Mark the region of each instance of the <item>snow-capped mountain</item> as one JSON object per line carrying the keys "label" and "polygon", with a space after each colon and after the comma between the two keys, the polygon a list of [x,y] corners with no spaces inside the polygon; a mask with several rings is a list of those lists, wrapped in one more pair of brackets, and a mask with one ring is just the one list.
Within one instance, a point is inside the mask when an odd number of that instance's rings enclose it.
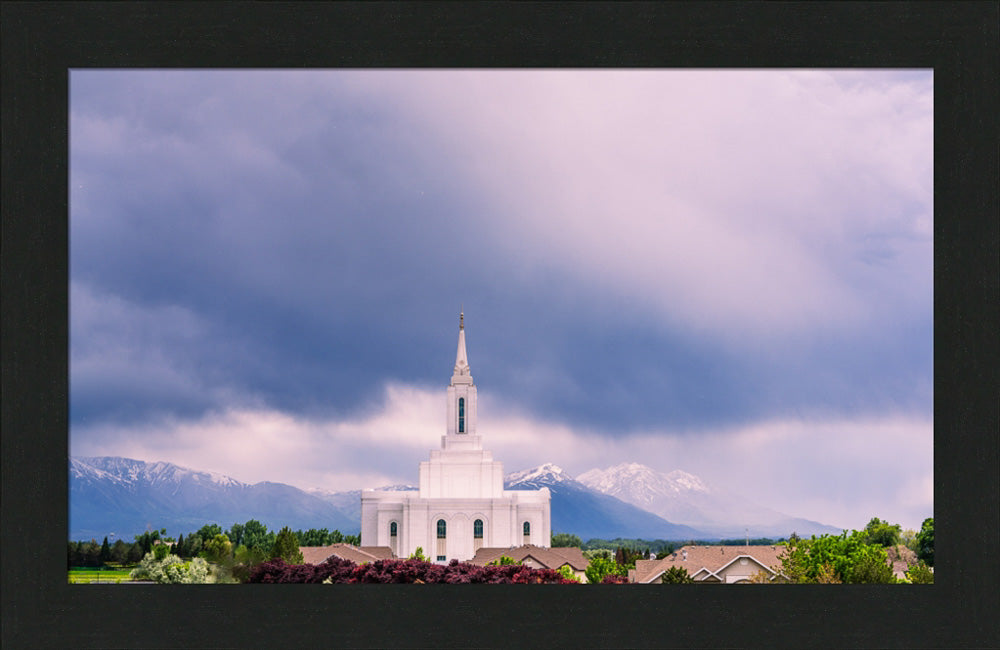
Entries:
{"label": "snow-capped mountain", "polygon": [[639,463],[623,463],[603,470],[593,469],[580,475],[578,480],[583,484],[605,494],[614,496],[675,522],[680,522],[723,537],[741,537],[748,532],[753,537],[785,537],[794,532],[803,535],[841,532],[840,529],[813,521],[793,517],[753,503],[744,498],[713,487],[695,475],[679,470],[663,474]]}
{"label": "snow-capped mountain", "polygon": [[546,463],[538,467],[506,474],[504,478],[507,489],[538,489],[542,487],[551,487],[551,485],[575,480],[554,463]]}
{"label": "snow-capped mountain", "polygon": [[636,504],[650,505],[659,498],[687,494],[693,492],[710,493],[709,487],[697,476],[678,470],[665,474],[658,473],[646,466],[636,463],[625,463],[603,470],[593,469],[581,474],[577,480],[597,490]]}
{"label": "snow-capped mountain", "polygon": [[269,482],[247,484],[224,475],[185,468],[166,462],[148,462],[118,457],[79,457],[70,459],[70,539],[100,539],[113,532],[120,538],[128,540],[150,527],[165,528],[174,536],[196,530],[208,523],[217,523],[225,528],[255,518],[275,530],[286,525],[294,529],[325,528],[355,534],[360,527],[360,518],[346,514],[334,504],[289,485]]}
{"label": "snow-capped mountain", "polygon": [[653,539],[703,539],[711,536],[702,531],[683,525],[679,525],[613,496],[599,492],[579,482],[557,465],[547,463],[538,467],[511,473],[505,476],[505,490],[522,490],[548,488],[551,493],[551,503],[552,531],[575,534],[585,541],[592,538],[643,537]]}

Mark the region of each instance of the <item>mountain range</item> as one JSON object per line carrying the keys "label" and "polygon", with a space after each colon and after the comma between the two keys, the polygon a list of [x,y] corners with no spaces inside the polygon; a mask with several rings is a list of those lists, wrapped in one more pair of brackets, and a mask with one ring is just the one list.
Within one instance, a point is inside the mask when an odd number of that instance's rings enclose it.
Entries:
{"label": "mountain range", "polygon": [[637,463],[623,463],[603,470],[593,469],[580,475],[577,479],[580,483],[596,491],[612,496],[669,520],[683,522],[715,537],[730,538],[741,538],[747,535],[754,538],[767,537],[775,538],[786,537],[794,532],[801,536],[818,535],[826,533],[840,534],[842,529],[806,519],[793,517],[756,504],[741,496],[710,486],[697,476],[678,470],[664,474]]}
{"label": "mountain range", "polygon": [[[275,531],[286,525],[294,529],[325,528],[355,535],[360,528],[360,490],[333,492],[319,489],[305,490],[281,483],[265,482],[246,484],[224,475],[184,468],[167,462],[149,462],[117,457],[76,457],[70,459],[70,540],[100,539],[112,533],[125,541],[150,528],[166,528],[170,535],[189,533],[208,523],[219,523],[223,528],[255,518]],[[681,540],[740,536],[749,519],[743,515],[754,513],[754,521],[768,522],[769,528],[753,526],[753,536],[786,536],[794,530],[801,535],[841,530],[804,520],[792,518],[712,490],[697,477],[679,471],[664,475],[636,463],[586,472],[576,479],[551,462],[535,468],[505,475],[505,490],[549,489],[552,495],[552,531],[572,533],[584,540],[595,538],[635,537]],[[416,490],[412,485],[391,485],[379,490]]]}
{"label": "mountain range", "polygon": [[554,464],[548,463],[536,468],[505,475],[505,490],[534,490],[546,487],[551,491],[551,528],[553,533],[562,532],[575,534],[585,541],[592,538],[612,539],[619,537],[658,539],[695,539],[709,537],[706,532],[684,525],[674,523],[614,496],[597,491],[575,479]]}
{"label": "mountain range", "polygon": [[275,531],[286,525],[296,529],[323,528],[354,534],[359,528],[359,520],[344,513],[332,503],[290,485],[268,482],[246,484],[224,475],[184,468],[165,462],[150,462],[117,457],[79,457],[70,459],[70,538],[74,540],[100,539],[112,532],[126,541],[148,529],[166,527],[169,535],[185,534],[215,522],[228,529],[233,523],[256,519]]}

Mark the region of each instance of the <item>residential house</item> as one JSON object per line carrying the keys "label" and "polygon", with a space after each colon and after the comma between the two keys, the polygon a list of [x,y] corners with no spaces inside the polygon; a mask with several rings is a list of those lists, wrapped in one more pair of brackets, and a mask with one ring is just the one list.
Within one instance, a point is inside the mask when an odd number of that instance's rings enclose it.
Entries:
{"label": "residential house", "polygon": [[630,570],[628,576],[630,582],[641,583],[659,583],[666,571],[675,566],[684,568],[695,582],[728,584],[749,583],[752,577],[760,572],[772,579],[776,574],[776,569],[781,563],[780,556],[784,549],[784,546],[717,546],[687,545],[662,558],[653,560],[637,560],[635,569]]}
{"label": "residential house", "polygon": [[312,547],[298,547],[303,556],[303,564],[319,564],[333,556],[348,560],[359,565],[382,559],[391,559],[395,557],[389,547],[379,546],[360,547],[343,543],[339,543],[326,546]]}
{"label": "residential house", "polygon": [[585,571],[589,563],[579,547],[541,547],[528,544],[517,547],[502,548],[498,547],[486,547],[480,548],[469,562],[477,565],[484,566],[506,556],[524,565],[532,568],[551,569],[557,570],[568,565],[574,576],[584,583],[586,582]]}

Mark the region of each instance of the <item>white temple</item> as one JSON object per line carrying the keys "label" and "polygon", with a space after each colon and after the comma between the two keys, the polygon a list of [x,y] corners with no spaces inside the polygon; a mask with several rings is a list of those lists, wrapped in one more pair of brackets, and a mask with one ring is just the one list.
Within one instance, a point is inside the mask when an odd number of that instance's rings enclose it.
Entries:
{"label": "white temple", "polygon": [[528,544],[548,547],[551,539],[550,494],[547,488],[536,491],[503,491],[503,463],[493,460],[492,452],[482,449],[482,438],[477,432],[477,390],[470,373],[466,350],[463,312],[460,316],[458,347],[452,379],[447,391],[447,431],[441,438],[441,449],[430,451],[430,460],[419,463],[419,491],[363,491],[361,498],[361,546],[389,546],[397,557],[408,557],[420,546],[424,555],[436,562],[471,559],[480,547],[512,547]]}

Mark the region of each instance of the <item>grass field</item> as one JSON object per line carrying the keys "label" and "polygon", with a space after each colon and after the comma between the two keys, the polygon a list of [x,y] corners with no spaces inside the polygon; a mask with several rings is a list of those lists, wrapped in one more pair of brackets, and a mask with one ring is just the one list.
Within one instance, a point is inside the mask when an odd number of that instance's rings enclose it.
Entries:
{"label": "grass field", "polygon": [[125,569],[71,568],[68,572],[68,580],[70,584],[101,584],[131,582],[130,569]]}

